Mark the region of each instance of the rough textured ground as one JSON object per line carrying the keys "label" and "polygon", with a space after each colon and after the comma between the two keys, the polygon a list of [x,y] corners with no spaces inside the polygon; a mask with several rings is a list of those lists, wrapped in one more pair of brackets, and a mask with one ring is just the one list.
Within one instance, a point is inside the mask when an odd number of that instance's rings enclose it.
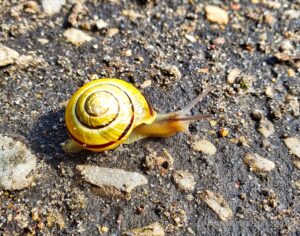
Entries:
{"label": "rough textured ground", "polygon": [[[300,1],[192,1],[88,1],[84,3],[86,10],[80,14],[74,27],[79,28],[81,23],[100,18],[109,24],[105,29],[85,31],[94,39],[78,47],[65,41],[63,33],[71,25],[66,21],[74,4],[69,0],[57,15],[47,16],[43,11],[36,13],[26,11],[22,1],[0,1],[0,43],[24,55],[31,55],[34,59],[24,65],[12,64],[0,68],[0,133],[24,142],[38,158],[35,186],[19,191],[0,191],[0,234],[9,235],[15,232],[20,235],[48,234],[57,235],[94,235],[104,233],[103,226],[108,228],[107,235],[117,235],[129,229],[143,226],[155,222],[160,222],[168,235],[300,235],[300,193],[294,183],[300,179],[300,170],[293,165],[295,158],[290,154],[283,141],[284,137],[299,136],[300,122],[287,98],[288,94],[299,99],[300,93],[299,64],[299,38],[300,18],[294,15],[300,10]],[[141,90],[158,111],[167,112],[181,108],[209,86],[216,87],[207,99],[194,109],[193,113],[207,113],[212,115],[215,122],[203,121],[193,123],[190,128],[193,138],[181,133],[169,139],[148,139],[103,153],[83,152],[69,156],[61,150],[60,144],[68,138],[64,122],[64,104],[77,89],[92,78],[94,74],[103,77],[118,77],[139,86],[146,80],[152,81],[151,85]],[[89,184],[82,182],[75,170],[77,164],[90,164],[144,173],[149,180],[149,184],[134,191],[132,199],[128,201],[100,197],[92,193]],[[184,193],[178,190],[172,180],[172,169],[162,176],[158,170],[148,174],[143,167],[145,157],[155,151],[160,155],[165,148],[174,159],[174,170],[186,170],[194,176],[197,183],[192,193]],[[199,192],[206,189],[221,193],[235,215],[228,222],[224,222],[199,198]],[[254,152],[274,162],[276,166],[274,170],[266,174],[252,173],[242,160],[247,152]],[[225,9],[229,15],[229,23],[225,25],[213,24],[206,19],[204,6],[209,3]],[[269,145],[257,130],[258,122],[251,115],[255,108],[261,110],[266,118],[273,123],[275,131],[268,139]],[[190,148],[196,136],[210,140],[218,148],[215,155],[207,156]],[[227,74],[236,67],[242,72],[233,84],[227,83]],[[172,65],[178,68],[182,76],[178,78],[169,74],[167,69]],[[140,14],[137,18],[124,16],[124,9],[130,9]],[[224,138],[220,133],[221,128],[226,128],[230,133]],[[119,32],[110,38],[109,32],[111,28],[117,28]],[[281,58],[278,53],[287,53],[288,58]],[[41,38],[49,41],[45,44],[41,44]]]}

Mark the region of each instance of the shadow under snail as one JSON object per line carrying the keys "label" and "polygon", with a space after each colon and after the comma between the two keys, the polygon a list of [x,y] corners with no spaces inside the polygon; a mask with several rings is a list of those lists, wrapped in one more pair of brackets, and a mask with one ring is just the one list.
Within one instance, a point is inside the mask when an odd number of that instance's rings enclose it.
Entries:
{"label": "shadow under snail", "polygon": [[66,152],[77,152],[83,149],[99,152],[115,148],[123,143],[128,144],[147,137],[169,137],[179,132],[184,132],[188,133],[188,127],[191,121],[208,118],[210,115],[201,115],[189,116],[188,114],[192,108],[204,98],[212,89],[208,89],[201,94],[188,105],[179,111],[163,114],[157,114],[139,90],[129,83],[119,79],[105,78],[90,81],[74,93],[67,105],[65,115],[67,129],[71,139],[66,142],[63,148]]}

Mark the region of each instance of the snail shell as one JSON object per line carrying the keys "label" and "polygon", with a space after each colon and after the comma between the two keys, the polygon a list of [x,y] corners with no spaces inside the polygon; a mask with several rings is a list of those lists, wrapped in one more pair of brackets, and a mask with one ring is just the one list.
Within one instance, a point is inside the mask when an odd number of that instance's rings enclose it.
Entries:
{"label": "snail shell", "polygon": [[140,91],[130,84],[122,80],[109,78],[98,79],[86,84],[77,91],[68,102],[65,115],[66,119],[66,124],[70,137],[78,144],[84,148],[94,151],[103,151],[112,149],[124,142],[130,135],[134,128],[142,124],[152,124],[156,117],[156,114],[150,105]]}

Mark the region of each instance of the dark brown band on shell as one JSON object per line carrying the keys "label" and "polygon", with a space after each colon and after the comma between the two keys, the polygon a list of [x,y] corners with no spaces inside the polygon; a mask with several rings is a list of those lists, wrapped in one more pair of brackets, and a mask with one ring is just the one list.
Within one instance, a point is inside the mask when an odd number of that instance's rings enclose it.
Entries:
{"label": "dark brown band on shell", "polygon": [[[131,118],[129,125],[128,125],[121,135],[118,140],[121,140],[127,133],[130,129],[133,123],[134,119],[134,113],[133,111]],[[133,106],[132,104],[132,109],[134,109]]]}
{"label": "dark brown band on shell", "polygon": [[80,145],[86,148],[97,149],[105,148],[116,143],[116,141],[112,141],[107,143],[98,145],[94,145],[86,144],[82,142],[79,140],[69,132],[68,132],[70,137]]}

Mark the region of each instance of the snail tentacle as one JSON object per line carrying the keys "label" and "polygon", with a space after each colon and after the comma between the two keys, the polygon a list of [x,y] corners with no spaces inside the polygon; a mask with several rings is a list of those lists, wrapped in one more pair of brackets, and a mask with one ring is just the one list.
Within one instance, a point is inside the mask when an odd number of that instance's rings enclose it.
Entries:
{"label": "snail tentacle", "polygon": [[127,144],[132,143],[141,139],[148,137],[169,137],[179,132],[184,132],[189,135],[191,135],[189,131],[189,126],[192,121],[206,119],[211,117],[207,114],[202,114],[191,116],[186,115],[194,106],[203,100],[208,94],[208,93],[212,91],[212,88],[210,88],[201,93],[200,95],[184,108],[178,111],[164,114],[157,114],[155,121],[151,124],[143,124],[138,126],[134,129],[129,137],[126,141]]}

